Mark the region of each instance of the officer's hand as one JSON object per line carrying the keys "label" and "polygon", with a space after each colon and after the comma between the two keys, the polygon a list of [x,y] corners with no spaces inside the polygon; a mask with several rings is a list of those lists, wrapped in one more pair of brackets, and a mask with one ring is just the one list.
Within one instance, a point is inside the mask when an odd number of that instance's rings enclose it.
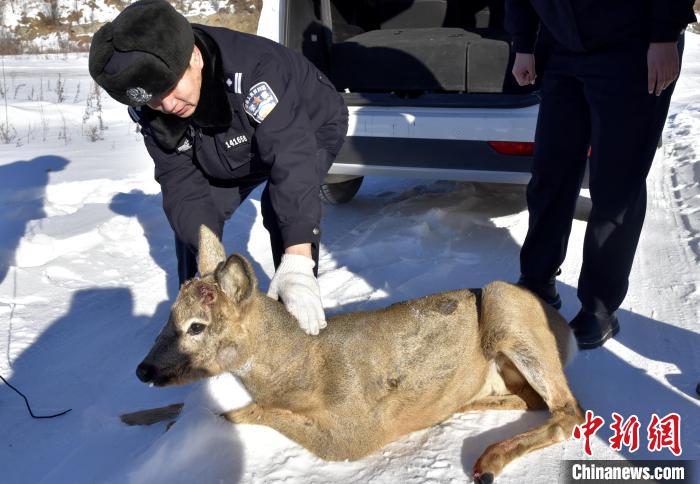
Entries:
{"label": "officer's hand", "polygon": [[665,89],[677,79],[680,71],[680,61],[677,46],[677,42],[665,42],[661,43],[650,43],[647,56],[648,64],[648,90],[649,94],[654,93],[657,97]]}
{"label": "officer's hand", "polygon": [[297,320],[301,328],[308,334],[317,335],[321,329],[326,328],[326,322],[320,296],[320,290],[317,279],[314,275],[313,270],[315,264],[314,260],[306,256],[291,254],[284,254],[281,263],[271,281],[267,296],[276,299],[281,298],[287,309]]}
{"label": "officer's hand", "polygon": [[521,86],[524,86],[530,84],[534,84],[536,79],[535,62],[535,58],[533,54],[521,53],[516,53],[515,59],[512,71],[517,83]]}

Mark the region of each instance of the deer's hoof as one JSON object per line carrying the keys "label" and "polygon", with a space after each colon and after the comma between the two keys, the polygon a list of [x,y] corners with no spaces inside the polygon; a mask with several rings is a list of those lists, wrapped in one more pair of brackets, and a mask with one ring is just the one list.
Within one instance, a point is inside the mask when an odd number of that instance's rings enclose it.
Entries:
{"label": "deer's hoof", "polygon": [[494,480],[494,475],[490,473],[478,474],[480,473],[475,473],[474,476],[474,480],[476,484],[492,484]]}

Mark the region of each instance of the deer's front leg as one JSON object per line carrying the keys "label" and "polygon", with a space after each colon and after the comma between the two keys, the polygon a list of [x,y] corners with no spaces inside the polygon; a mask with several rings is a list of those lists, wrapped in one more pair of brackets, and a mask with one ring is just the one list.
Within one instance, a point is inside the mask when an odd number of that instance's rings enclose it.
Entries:
{"label": "deer's front leg", "polygon": [[269,426],[323,459],[328,460],[342,460],[353,457],[351,449],[344,448],[346,439],[341,430],[324,428],[311,418],[288,410],[275,408],[265,409],[255,403],[251,403],[245,407],[220,414],[232,423],[252,424]]}
{"label": "deer's front leg", "polygon": [[273,428],[293,439],[298,441],[296,436],[302,433],[306,433],[312,431],[317,427],[312,419],[300,414],[295,413],[289,410],[275,408],[265,409],[254,402],[241,408],[222,413],[221,415],[232,423],[238,423],[262,425],[268,426]]}
{"label": "deer's front leg", "polygon": [[221,413],[220,415],[232,423],[238,423],[253,424],[266,425],[265,423],[261,422],[263,411],[256,403],[252,403],[240,408]]}

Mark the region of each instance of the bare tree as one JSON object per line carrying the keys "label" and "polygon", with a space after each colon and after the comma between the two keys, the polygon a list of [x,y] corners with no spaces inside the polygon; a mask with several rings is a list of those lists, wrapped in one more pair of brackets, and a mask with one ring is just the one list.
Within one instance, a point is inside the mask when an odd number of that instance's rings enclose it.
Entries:
{"label": "bare tree", "polygon": [[44,142],[47,140],[48,136],[49,128],[49,124],[48,119],[47,119],[43,108],[43,104],[40,104],[41,119],[42,137],[42,141]]}
{"label": "bare tree", "polygon": [[61,115],[62,121],[62,125],[60,129],[59,128],[58,138],[59,140],[63,140],[65,145],[69,144],[71,140],[70,134],[68,130],[66,121],[65,117],[62,113]]}
{"label": "bare tree", "polygon": [[2,95],[4,103],[5,113],[5,123],[0,126],[0,140],[4,143],[10,143],[16,136],[16,132],[14,128],[9,124],[9,118],[7,98],[7,89],[5,71],[4,59],[4,55],[0,55],[0,59],[2,70]]}
{"label": "bare tree", "polygon": [[[83,116],[83,135],[93,142],[103,139],[105,127],[102,116],[102,90],[97,83],[93,82],[91,91],[90,91],[86,100],[86,107]],[[94,119],[95,123],[90,122]]]}
{"label": "bare tree", "polygon": [[49,3],[48,19],[52,24],[57,25],[60,20],[60,14],[59,9],[58,0],[50,0]]}
{"label": "bare tree", "polygon": [[60,72],[58,75],[58,79],[54,90],[57,95],[57,101],[58,103],[62,103],[66,100],[65,91],[65,81],[66,80],[62,79]]}

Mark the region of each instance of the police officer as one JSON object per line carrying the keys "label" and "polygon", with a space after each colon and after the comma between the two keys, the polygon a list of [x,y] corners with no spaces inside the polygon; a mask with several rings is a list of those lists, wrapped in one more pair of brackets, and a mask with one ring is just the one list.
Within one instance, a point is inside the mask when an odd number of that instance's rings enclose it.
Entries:
{"label": "police officer", "polygon": [[590,190],[592,205],[585,236],[578,290],[582,308],[571,323],[580,348],[596,348],[618,332],[619,324],[615,313],[626,295],[628,280],[646,209],[645,181],[663,128],[682,55],[682,32],[688,23],[696,21],[690,0],[506,0],[506,26],[513,38],[516,55],[513,73],[519,85],[534,83],[538,72],[542,74],[540,111],[536,131],[532,178],[527,189],[529,229],[521,251],[521,284],[531,289],[557,308],[562,304],[555,286],[555,276],[565,257],[570,230],[590,146]]}
{"label": "police officer", "polygon": [[303,56],[267,39],[230,30],[191,24],[165,0],[140,0],[127,7],[110,23],[105,24],[93,37],[89,58],[89,73],[116,101],[129,105],[132,117],[141,125],[144,143],[155,164],[155,177],[161,186],[164,210],[175,234],[180,283],[195,276],[199,226],[204,223],[221,238],[225,221],[256,186],[267,180],[261,199],[263,222],[269,233],[276,271],[270,283],[269,296],[280,297],[306,333],[316,334],[326,325],[317,278],[321,208],[318,193],[322,181],[342,145],[347,128],[347,108],[333,85]]}

